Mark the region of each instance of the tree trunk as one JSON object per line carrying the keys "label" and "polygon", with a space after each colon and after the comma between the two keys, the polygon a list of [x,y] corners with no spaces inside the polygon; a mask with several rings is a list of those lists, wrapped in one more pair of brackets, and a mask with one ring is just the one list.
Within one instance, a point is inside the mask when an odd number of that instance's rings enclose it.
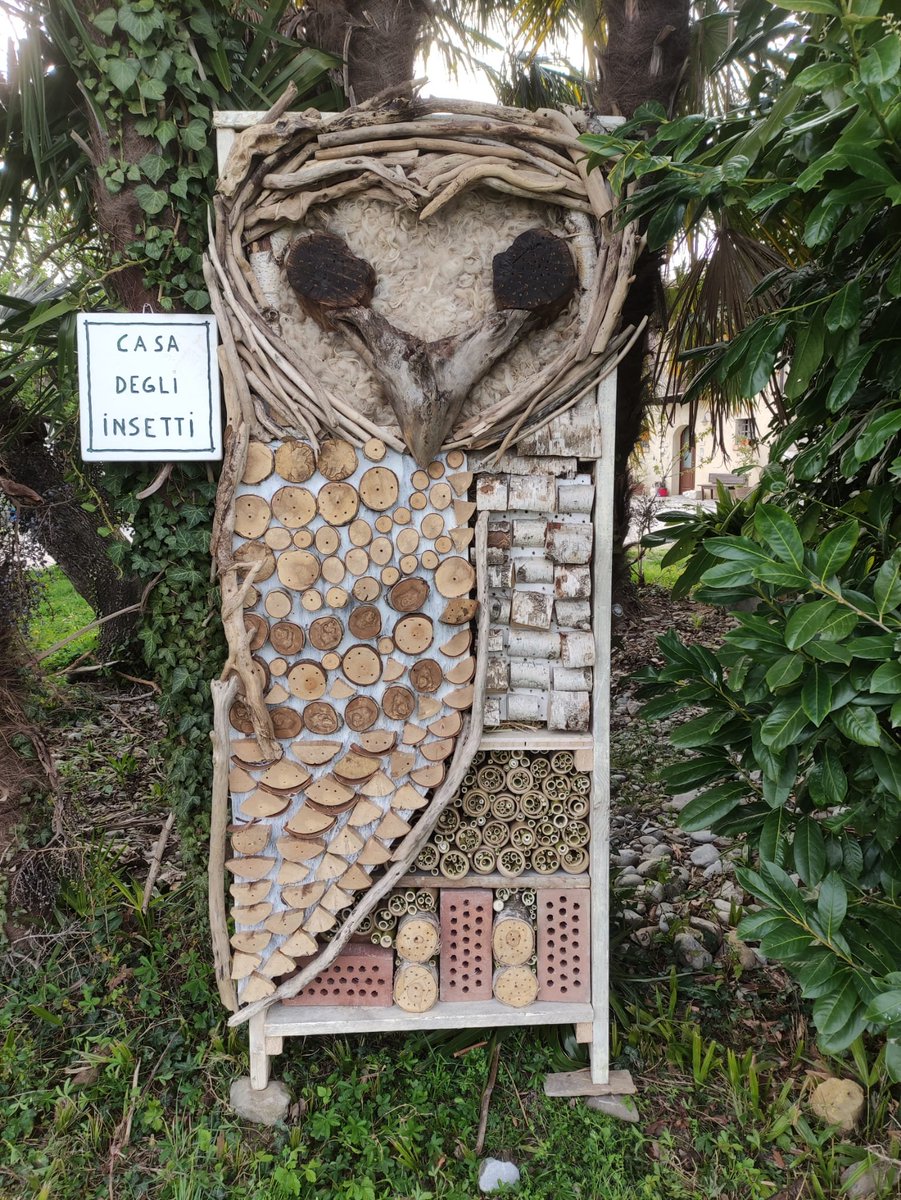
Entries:
{"label": "tree trunk", "polygon": [[348,104],[359,103],[389,87],[401,84],[413,77],[415,57],[426,16],[427,4],[422,0],[310,0],[301,12],[303,38],[307,43],[336,56],[346,65],[336,72],[336,82],[346,89]]}

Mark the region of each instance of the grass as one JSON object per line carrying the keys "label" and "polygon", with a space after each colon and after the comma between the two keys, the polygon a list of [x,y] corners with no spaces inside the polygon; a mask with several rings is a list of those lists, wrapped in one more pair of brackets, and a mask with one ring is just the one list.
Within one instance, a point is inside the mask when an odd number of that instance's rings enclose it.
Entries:
{"label": "grass", "polygon": [[[29,632],[30,642],[38,654],[91,622],[96,615],[87,603],[76,591],[60,568],[56,565],[35,570],[34,574],[41,591],[40,599],[35,609]],[[45,666],[52,670],[67,666],[81,655],[95,648],[97,640],[96,628],[45,659]]]}
{"label": "grass", "polygon": [[[658,586],[670,591],[684,570],[685,563],[679,563],[665,567],[661,567],[661,561],[670,547],[664,546],[646,551],[641,562],[643,574],[643,586]],[[633,550],[633,559],[631,567],[632,583],[639,584],[639,568],[637,555]]]}

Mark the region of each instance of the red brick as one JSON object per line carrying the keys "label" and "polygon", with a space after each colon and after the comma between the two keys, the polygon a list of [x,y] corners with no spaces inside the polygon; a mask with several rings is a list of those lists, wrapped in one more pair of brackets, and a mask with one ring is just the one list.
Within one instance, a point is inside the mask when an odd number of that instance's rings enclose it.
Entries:
{"label": "red brick", "polygon": [[589,890],[572,889],[538,890],[538,953],[539,1001],[572,1002],[590,1002],[590,955]]}
{"label": "red brick", "polygon": [[390,1007],[393,1003],[393,965],[394,953],[392,948],[354,942],[339,954],[333,964],[319,975],[295,997],[283,1001],[287,1005],[311,1006],[317,1005]]}
{"label": "red brick", "polygon": [[493,909],[493,892],[487,889],[442,889],[440,897],[440,919],[441,935],[439,1000],[460,1002],[492,999],[492,963],[491,940]]}

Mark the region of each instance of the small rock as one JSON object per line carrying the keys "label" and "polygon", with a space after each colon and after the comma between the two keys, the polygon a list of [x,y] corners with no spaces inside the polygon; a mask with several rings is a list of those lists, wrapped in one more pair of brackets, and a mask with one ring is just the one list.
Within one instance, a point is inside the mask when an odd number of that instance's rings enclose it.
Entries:
{"label": "small rock", "polygon": [[877,1197],[889,1196],[889,1190],[899,1179],[899,1171],[889,1163],[873,1162],[860,1175],[861,1163],[852,1164],[842,1172],[841,1179],[844,1186],[842,1195],[853,1200],[876,1200]]}
{"label": "small rock", "polygon": [[658,931],[656,926],[649,926],[635,930],[632,934],[632,938],[640,947],[644,949],[648,948],[651,944],[655,935]]}
{"label": "small rock", "polygon": [[486,1193],[496,1192],[502,1185],[514,1186],[520,1182],[520,1172],[515,1163],[488,1157],[481,1162],[478,1177],[478,1185],[481,1192]]}
{"label": "small rock", "polygon": [[617,878],[615,882],[617,887],[628,888],[640,886],[643,881],[641,876],[634,872],[628,871],[623,871]]}
{"label": "small rock", "polygon": [[810,1096],[810,1108],[825,1124],[837,1126],[840,1131],[846,1133],[854,1129],[863,1113],[865,1105],[865,1094],[860,1085],[851,1080],[829,1077],[817,1085]]}
{"label": "small rock", "polygon": [[643,919],[642,914],[634,909],[624,909],[622,913],[623,922],[628,926],[641,926]]}
{"label": "small rock", "polygon": [[674,795],[669,802],[667,806],[670,810],[680,811],[686,807],[698,794],[697,790]]}
{"label": "small rock", "polygon": [[629,1123],[636,1123],[639,1119],[639,1114],[634,1101],[631,1097],[625,1096],[610,1095],[586,1097],[584,1103],[590,1109]]}
{"label": "small rock", "polygon": [[753,948],[743,941],[732,931],[726,936],[726,941],[738,962],[742,970],[753,970],[758,968],[763,960]]}
{"label": "small rock", "polygon": [[274,1125],[283,1120],[287,1114],[291,1103],[291,1094],[283,1083],[273,1080],[263,1089],[252,1089],[249,1077],[239,1077],[232,1082],[230,1090],[230,1106],[241,1119],[264,1125]]}
{"label": "small rock", "polygon": [[703,871],[703,878],[708,879],[722,875],[724,871],[724,865],[721,860],[717,860],[710,863]]}
{"label": "small rock", "polygon": [[672,918],[664,914],[659,917],[658,926],[661,932],[666,933],[670,930],[672,922]]}
{"label": "small rock", "polygon": [[647,888],[647,896],[653,901],[658,903],[665,899],[666,895],[665,885],[660,882],[654,882],[651,886]]}
{"label": "small rock", "polygon": [[672,848],[664,844],[658,844],[649,848],[648,855],[649,859],[671,858],[673,853]]}
{"label": "small rock", "polygon": [[645,879],[656,874],[660,868],[660,861],[657,857],[640,864],[636,869],[636,873],[641,877]]}
{"label": "small rock", "polygon": [[691,852],[690,859],[693,865],[700,867],[706,867],[720,859],[720,852],[717,847],[711,844],[703,844],[698,846]]}
{"label": "small rock", "polygon": [[614,864],[623,867],[633,866],[640,861],[641,856],[638,851],[630,849],[623,849],[614,858]]}
{"label": "small rock", "polygon": [[708,830],[702,831],[694,831],[689,834],[690,839],[697,844],[706,844],[715,843],[718,837]]}
{"label": "small rock", "polygon": [[677,957],[682,964],[693,970],[704,970],[712,964],[713,958],[700,941],[691,934],[683,932],[676,935],[674,942]]}
{"label": "small rock", "polygon": [[640,836],[638,839],[639,844],[646,847],[656,846],[659,842],[659,836],[651,833]]}

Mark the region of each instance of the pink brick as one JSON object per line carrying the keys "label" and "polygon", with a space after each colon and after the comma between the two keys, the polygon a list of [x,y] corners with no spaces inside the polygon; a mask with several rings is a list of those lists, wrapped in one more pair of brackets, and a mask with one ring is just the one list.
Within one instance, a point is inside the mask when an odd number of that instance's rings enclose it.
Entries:
{"label": "pink brick", "polygon": [[283,1001],[287,1005],[309,1006],[318,1005],[390,1007],[393,1003],[394,952],[392,948],[363,943],[352,943],[338,955],[333,964],[319,975],[295,997]]}
{"label": "pink brick", "polygon": [[440,896],[440,1000],[461,1002],[492,999],[492,964],[491,937],[493,910],[493,893],[487,889],[442,889]]}
{"label": "pink brick", "polygon": [[574,1002],[590,1002],[590,957],[589,890],[572,889],[538,890],[538,953],[539,1001]]}

